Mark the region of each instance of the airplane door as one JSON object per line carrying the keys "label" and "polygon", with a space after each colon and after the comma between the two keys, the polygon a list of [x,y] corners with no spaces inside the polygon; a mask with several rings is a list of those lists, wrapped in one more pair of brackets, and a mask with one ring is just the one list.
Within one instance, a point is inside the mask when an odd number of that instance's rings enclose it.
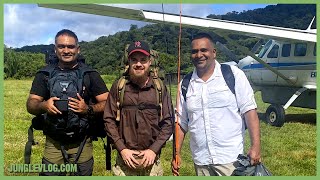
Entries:
{"label": "airplane door", "polygon": [[[272,44],[267,52],[262,59],[271,66],[277,69],[278,69],[279,61],[279,53],[280,45],[274,41],[273,40],[273,44]],[[278,75],[267,69],[263,68],[261,72],[261,78],[262,84],[272,84],[276,82],[277,82]]]}
{"label": "airplane door", "polygon": [[[251,83],[252,82],[256,85],[263,85],[265,79],[269,79],[270,81],[270,78],[267,78],[267,76],[271,76],[271,74],[269,74],[266,76],[266,74],[268,70],[264,68],[264,66],[252,58],[250,62],[249,70]],[[262,48],[259,53],[258,57],[264,61],[268,63],[268,61],[266,58],[274,45],[275,40],[269,40]],[[269,58],[273,60],[276,58]],[[270,53],[269,57],[271,55]],[[272,52],[274,52],[275,50]],[[270,60],[269,61],[270,63]]]}

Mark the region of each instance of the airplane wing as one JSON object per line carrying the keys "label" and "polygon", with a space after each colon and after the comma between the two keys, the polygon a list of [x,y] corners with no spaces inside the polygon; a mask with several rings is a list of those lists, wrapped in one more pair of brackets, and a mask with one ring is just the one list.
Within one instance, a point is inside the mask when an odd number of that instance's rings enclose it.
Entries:
{"label": "airplane wing", "polygon": [[[317,36],[316,29],[301,30],[288,28],[284,28],[271,26],[261,25],[249,23],[230,21],[215,19],[203,18],[188,16],[181,16],[181,23],[188,26],[205,27],[214,29],[218,29],[226,31],[240,32],[245,35],[252,36],[260,38],[268,39],[291,40],[301,41],[316,42]],[[40,7],[44,7],[63,10],[106,16],[121,18],[126,19],[142,21],[155,23],[162,22],[168,23],[179,24],[180,22],[180,16],[176,14],[165,13],[153,11],[145,10],[141,10],[125,8],[96,4],[39,4]]]}

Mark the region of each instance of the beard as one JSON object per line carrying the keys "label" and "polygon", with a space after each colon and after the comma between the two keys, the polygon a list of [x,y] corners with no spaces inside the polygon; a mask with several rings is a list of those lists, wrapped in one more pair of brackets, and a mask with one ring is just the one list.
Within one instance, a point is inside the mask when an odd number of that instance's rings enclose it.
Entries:
{"label": "beard", "polygon": [[136,74],[134,71],[133,67],[130,67],[129,70],[129,77],[130,81],[131,81],[135,84],[141,87],[144,86],[148,78],[149,74],[149,69],[146,70],[146,68],[143,74]]}

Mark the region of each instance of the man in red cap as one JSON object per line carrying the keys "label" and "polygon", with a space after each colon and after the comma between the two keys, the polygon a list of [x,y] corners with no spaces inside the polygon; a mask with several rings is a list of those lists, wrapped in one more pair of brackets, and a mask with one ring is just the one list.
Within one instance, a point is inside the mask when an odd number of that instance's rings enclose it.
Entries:
{"label": "man in red cap", "polygon": [[[172,112],[171,99],[164,86],[159,96],[155,79],[150,76],[150,65],[151,65],[149,45],[143,41],[135,41],[128,46],[128,59],[129,69],[124,73],[126,76],[114,82],[111,88],[105,107],[104,116],[105,126],[108,134],[111,138],[118,153],[115,166],[112,169],[114,174],[118,176],[126,176],[130,175],[139,176],[160,176],[164,174],[159,160],[161,149],[172,134]],[[159,97],[161,100],[161,105],[159,105]],[[125,78],[125,81],[120,80]]]}

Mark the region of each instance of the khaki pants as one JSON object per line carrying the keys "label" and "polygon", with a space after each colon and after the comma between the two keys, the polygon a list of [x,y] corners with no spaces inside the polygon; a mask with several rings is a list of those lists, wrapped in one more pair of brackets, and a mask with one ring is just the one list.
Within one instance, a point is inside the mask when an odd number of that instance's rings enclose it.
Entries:
{"label": "khaki pants", "polygon": [[[46,140],[43,158],[45,159],[53,164],[62,164],[64,163],[64,159],[62,155],[60,142],[59,143],[46,135]],[[82,152],[79,158],[78,163],[83,163],[89,161],[93,156],[93,150],[92,139],[88,138],[86,143],[85,144]],[[77,153],[78,149],[79,146],[81,142],[78,143],[65,145],[65,149],[68,155],[71,156],[71,162],[73,161],[72,157],[75,157]]]}
{"label": "khaki pants", "polygon": [[224,164],[218,164],[202,165],[198,165],[194,164],[195,169],[197,177],[198,176],[230,176],[236,168],[238,163],[236,162],[232,163]]}
{"label": "khaki pants", "polygon": [[160,161],[160,159],[158,158],[153,165],[147,167],[142,169],[133,169],[127,166],[124,162],[120,155],[118,153],[115,166],[112,167],[112,170],[115,176],[162,176],[163,174],[163,170]]}

